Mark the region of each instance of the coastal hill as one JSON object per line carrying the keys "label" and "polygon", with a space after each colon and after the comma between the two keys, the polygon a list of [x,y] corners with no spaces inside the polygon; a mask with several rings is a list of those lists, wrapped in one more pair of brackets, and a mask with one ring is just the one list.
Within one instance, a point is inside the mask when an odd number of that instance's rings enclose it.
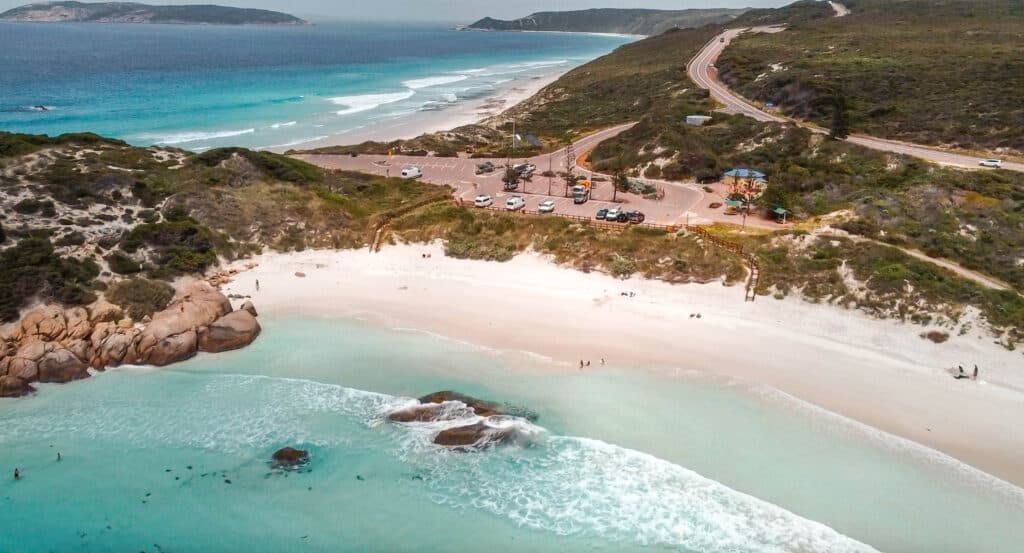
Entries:
{"label": "coastal hill", "polygon": [[702,9],[666,10],[603,8],[572,11],[548,12],[538,12],[525,17],[513,20],[501,20],[485,17],[463,28],[469,30],[593,32],[644,35],[658,34],[674,27],[684,28],[699,27],[707,24],[724,23],[745,12],[741,9]]}
{"label": "coastal hill", "polygon": [[919,0],[859,0],[848,3],[852,13],[844,17],[822,19],[775,34],[742,34],[726,48],[716,63],[720,78],[733,89],[754,100],[774,103],[786,115],[828,126],[833,119],[833,107],[840,97],[844,100],[852,132],[879,137],[965,150],[988,151],[997,156],[1024,156],[1024,3],[996,0],[926,2]]}
{"label": "coastal hill", "polygon": [[308,25],[306,21],[284,13],[266,10],[209,5],[179,5],[157,6],[138,3],[118,2],[89,3],[73,1],[59,1],[25,5],[0,13],[0,20],[7,21],[42,22],[144,23],[165,24],[258,25]]}

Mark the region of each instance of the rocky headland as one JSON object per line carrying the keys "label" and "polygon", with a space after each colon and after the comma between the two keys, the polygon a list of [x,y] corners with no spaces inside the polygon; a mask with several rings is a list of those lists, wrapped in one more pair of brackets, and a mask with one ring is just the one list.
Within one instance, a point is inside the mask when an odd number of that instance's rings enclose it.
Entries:
{"label": "rocky headland", "polygon": [[88,306],[65,307],[45,305],[32,310],[0,334],[0,397],[17,397],[33,392],[33,382],[67,382],[89,377],[89,368],[99,370],[123,364],[145,364],[162,366],[187,359],[199,352],[220,352],[242,347],[252,342],[261,332],[254,307],[248,300],[237,310],[233,310],[228,298],[206,281],[194,281],[180,287],[167,307],[140,321],[130,319],[121,308],[102,299]]}

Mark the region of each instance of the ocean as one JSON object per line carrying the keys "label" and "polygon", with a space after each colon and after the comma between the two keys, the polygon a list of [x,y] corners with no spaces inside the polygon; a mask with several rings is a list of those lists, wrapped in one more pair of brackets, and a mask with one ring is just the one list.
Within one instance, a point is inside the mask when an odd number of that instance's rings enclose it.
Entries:
{"label": "ocean", "polygon": [[[35,396],[0,403],[0,468],[22,470],[22,479],[0,478],[0,508],[4,514],[0,552],[72,551],[227,552],[579,551],[770,552],[1010,553],[1019,551],[1024,511],[1022,492],[940,455],[764,389],[687,373],[664,373],[628,367],[600,367],[583,372],[528,355],[488,350],[413,330],[379,328],[357,320],[263,316],[264,334],[245,350],[201,356],[165,369],[124,367],[67,385],[43,385]],[[388,424],[382,415],[414,397],[440,390],[453,390],[512,405],[537,417],[507,422],[518,431],[515,443],[478,452],[444,451],[429,444],[438,424]],[[271,453],[286,444],[311,451],[308,471],[280,472],[267,466]]]}
{"label": "ocean", "polygon": [[328,142],[345,143],[379,126],[407,126],[427,117],[443,128],[444,115],[517,88],[529,88],[534,80],[570,69],[630,41],[630,37],[557,33],[509,33],[459,32],[441,25],[324,23],[308,27],[237,27],[158,25],[44,24],[0,22],[0,130],[52,134],[87,131],[122,139],[136,145],[162,144],[197,151],[225,145],[280,149]]}

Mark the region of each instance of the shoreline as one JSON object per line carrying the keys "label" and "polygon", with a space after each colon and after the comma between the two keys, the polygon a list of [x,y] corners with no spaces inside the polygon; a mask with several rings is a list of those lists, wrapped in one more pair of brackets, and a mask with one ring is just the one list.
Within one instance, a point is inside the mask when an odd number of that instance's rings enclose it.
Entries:
{"label": "shoreline", "polygon": [[[603,357],[612,368],[695,372],[766,386],[819,408],[941,452],[1017,487],[1024,485],[1024,468],[1019,462],[1024,436],[1014,430],[1013,421],[1024,413],[1024,377],[1012,371],[1021,353],[1006,351],[975,330],[939,345],[918,337],[927,327],[869,318],[864,314],[792,299],[779,301],[764,297],[751,304],[742,302],[742,288],[708,284],[675,285],[636,278],[625,280],[559,267],[537,254],[523,254],[506,263],[459,260],[445,257],[440,244],[390,246],[375,255],[362,250],[266,254],[246,261],[258,266],[241,272],[223,288],[226,294],[251,294],[263,313],[272,316],[300,315],[351,318],[389,327],[413,329],[499,351],[541,355],[572,371],[581,357],[597,366]],[[945,367],[959,363],[983,368],[978,382],[953,380]],[[255,279],[261,281],[261,292],[255,292]]]}
{"label": "shoreline", "polygon": [[517,78],[497,86],[493,95],[454,105],[446,109],[420,112],[396,118],[390,121],[383,121],[320,139],[283,146],[263,148],[276,153],[283,153],[292,149],[309,149],[342,145],[353,145],[368,141],[386,142],[396,140],[412,139],[423,134],[446,131],[461,126],[481,123],[488,118],[496,116],[528,99],[576,67],[570,67],[563,71]]}

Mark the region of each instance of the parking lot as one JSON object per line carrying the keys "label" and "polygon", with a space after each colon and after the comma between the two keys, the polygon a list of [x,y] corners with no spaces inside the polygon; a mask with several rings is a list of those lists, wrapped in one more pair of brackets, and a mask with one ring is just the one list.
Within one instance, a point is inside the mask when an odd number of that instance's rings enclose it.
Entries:
{"label": "parking lot", "polygon": [[[681,183],[659,183],[663,196],[660,200],[643,198],[634,194],[617,193],[615,202],[611,202],[613,194],[611,180],[599,180],[593,183],[593,197],[584,204],[574,204],[572,198],[565,196],[566,189],[564,179],[541,176],[550,167],[553,172],[564,170],[564,151],[559,151],[526,159],[513,157],[512,164],[527,162],[536,166],[536,171],[529,182],[521,182],[516,191],[504,191],[502,179],[506,159],[445,158],[414,156],[361,155],[354,157],[346,155],[302,154],[295,157],[326,168],[350,170],[394,177],[398,177],[403,167],[414,166],[421,168],[424,175],[419,180],[453,187],[455,197],[467,205],[472,205],[475,197],[481,193],[493,196],[495,206],[504,207],[506,199],[513,195],[522,196],[526,203],[526,209],[534,212],[542,201],[549,199],[555,201],[555,213],[593,218],[598,209],[618,206],[627,211],[638,210],[645,214],[647,223],[667,225],[681,225],[696,217],[694,210],[705,194],[697,185]],[[629,127],[625,125],[595,133],[576,142],[576,152],[581,155],[603,140]],[[493,172],[476,175],[477,165],[489,160],[496,166]],[[589,172],[576,168],[575,173],[584,177],[590,177]]]}

